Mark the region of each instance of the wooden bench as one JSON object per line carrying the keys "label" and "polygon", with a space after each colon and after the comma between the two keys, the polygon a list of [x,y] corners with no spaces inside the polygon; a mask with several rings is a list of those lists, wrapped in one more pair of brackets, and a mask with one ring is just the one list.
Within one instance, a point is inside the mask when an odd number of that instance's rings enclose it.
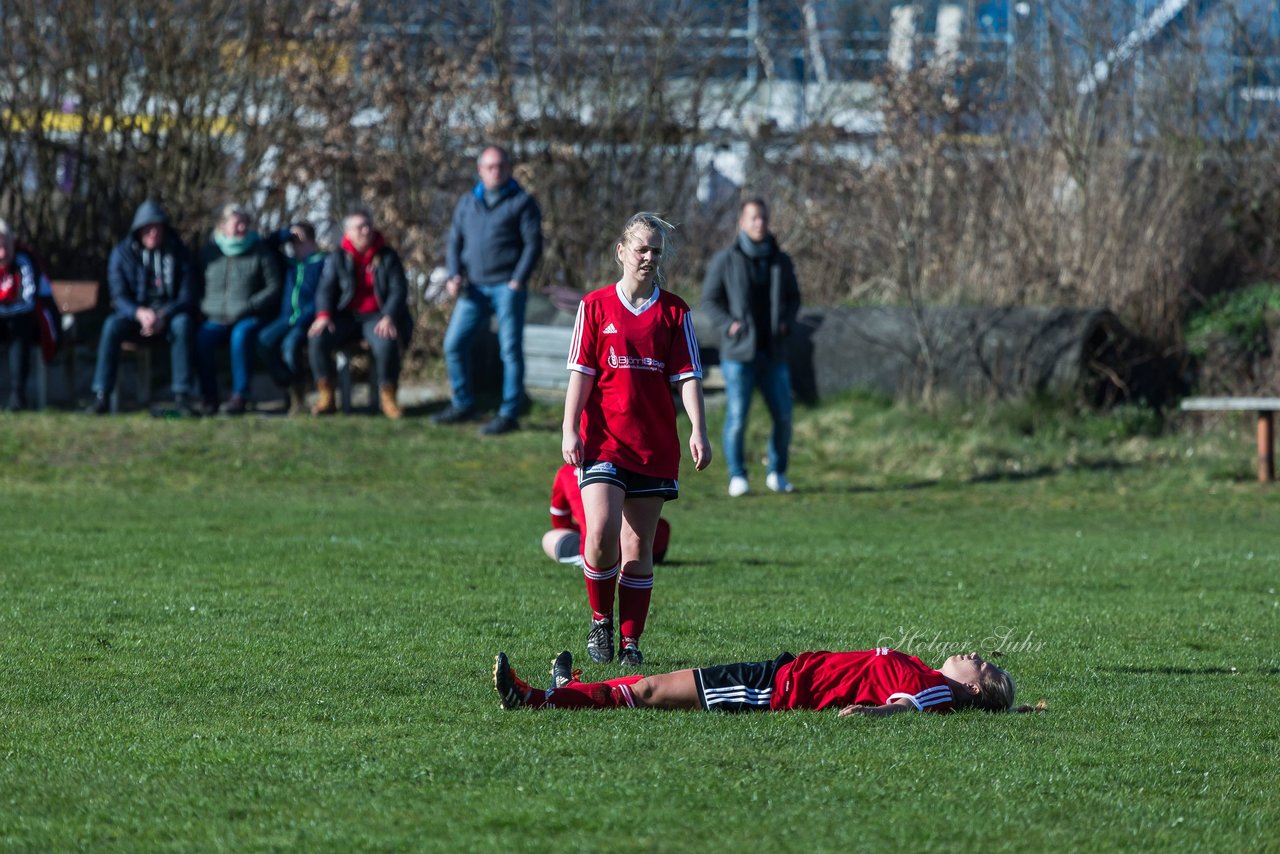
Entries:
{"label": "wooden bench", "polygon": [[1280,411],[1280,397],[1193,397],[1182,400],[1179,408],[1184,411],[1248,411],[1257,413],[1257,480],[1262,483],[1271,483],[1274,479],[1274,416],[1276,411]]}
{"label": "wooden bench", "polygon": [[525,385],[534,388],[564,390],[568,388],[569,374],[567,367],[568,354],[573,331],[572,326],[557,326],[533,324],[526,324],[523,338],[525,366]]}
{"label": "wooden bench", "polygon": [[[80,325],[77,316],[93,312],[98,306],[100,283],[96,280],[52,280],[50,284],[54,300],[61,315],[61,329],[62,341],[60,347],[64,354],[65,387],[71,407],[76,404],[76,347],[80,340]],[[48,404],[48,382],[47,366],[38,355],[35,361],[36,373],[36,409],[45,409]]]}
{"label": "wooden bench", "polygon": [[[567,367],[568,354],[573,332],[572,326],[536,324],[526,324],[524,332],[525,384],[532,389],[567,390],[570,373]],[[724,389],[723,375],[718,364],[704,364],[703,386],[705,391],[719,391]]]}
{"label": "wooden bench", "polygon": [[[95,311],[100,303],[101,284],[96,280],[52,280],[50,284],[54,299],[62,316],[62,348],[64,355],[65,387],[69,405],[76,406],[78,388],[76,375],[77,347],[82,343],[86,343],[78,317]],[[135,354],[137,383],[136,396],[139,403],[145,405],[150,402],[151,374],[152,361],[150,347],[127,341],[122,344],[121,351]],[[48,379],[42,360],[37,365],[37,404],[40,409],[47,405]],[[119,381],[111,396],[111,412],[119,412]]]}

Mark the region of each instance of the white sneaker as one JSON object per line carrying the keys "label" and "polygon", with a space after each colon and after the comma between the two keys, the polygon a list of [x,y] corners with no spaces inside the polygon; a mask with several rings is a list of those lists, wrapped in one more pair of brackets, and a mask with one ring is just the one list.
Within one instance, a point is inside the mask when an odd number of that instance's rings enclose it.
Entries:
{"label": "white sneaker", "polygon": [[766,484],[769,489],[777,493],[793,493],[794,487],[783,474],[776,472],[769,472],[766,479]]}
{"label": "white sneaker", "polygon": [[729,482],[728,491],[729,497],[739,497],[745,494],[749,491],[749,487],[747,479],[742,476],[732,476]]}

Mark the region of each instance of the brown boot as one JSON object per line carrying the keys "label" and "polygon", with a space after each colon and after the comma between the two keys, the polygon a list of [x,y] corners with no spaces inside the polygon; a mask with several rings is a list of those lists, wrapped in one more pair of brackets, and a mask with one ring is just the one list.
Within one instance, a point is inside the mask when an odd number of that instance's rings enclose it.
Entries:
{"label": "brown boot", "polygon": [[380,404],[383,414],[390,419],[400,419],[403,414],[401,409],[396,401],[397,392],[397,388],[395,384],[384,384],[380,386]]}
{"label": "brown boot", "polygon": [[302,383],[295,383],[290,386],[288,390],[288,414],[291,416],[301,415],[307,411],[306,400],[306,386]]}
{"label": "brown boot", "polygon": [[317,400],[311,409],[311,415],[329,415],[336,412],[334,381],[322,378],[317,380]]}

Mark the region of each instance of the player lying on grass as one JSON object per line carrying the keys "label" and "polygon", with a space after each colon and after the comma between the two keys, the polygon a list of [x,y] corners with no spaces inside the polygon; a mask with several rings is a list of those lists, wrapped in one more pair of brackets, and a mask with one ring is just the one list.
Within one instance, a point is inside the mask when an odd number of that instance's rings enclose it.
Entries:
{"label": "player lying on grass", "polygon": [[579,682],[568,650],[555,657],[551,671],[552,687],[544,691],[533,687],[518,677],[504,653],[497,653],[493,681],[504,709],[655,708],[738,712],[751,711],[839,709],[839,715],[888,715],[909,711],[949,712],[972,707],[995,712],[1014,711],[1015,684],[1009,673],[974,653],[950,656],[939,669],[933,669],[914,656],[882,647],[864,651],[783,653],[774,660],[721,665],[646,676],[634,674],[598,683]]}

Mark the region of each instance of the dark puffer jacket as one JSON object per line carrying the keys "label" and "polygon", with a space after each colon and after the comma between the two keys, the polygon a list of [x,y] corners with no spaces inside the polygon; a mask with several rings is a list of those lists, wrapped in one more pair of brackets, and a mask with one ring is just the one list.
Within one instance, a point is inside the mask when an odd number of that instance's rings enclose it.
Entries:
{"label": "dark puffer jacket", "polygon": [[208,320],[222,324],[232,324],[251,316],[267,319],[275,315],[281,298],[282,282],[278,256],[263,240],[256,240],[250,248],[238,255],[226,255],[214,240],[210,240],[205,246],[201,256],[204,284],[201,311]]}
{"label": "dark puffer jacket", "polygon": [[[402,346],[407,346],[413,331],[413,320],[407,304],[408,287],[406,274],[400,256],[389,247],[383,246],[377,250],[374,260],[373,287],[381,316],[390,317],[396,328]],[[316,314],[330,315],[348,311],[356,291],[354,258],[347,250],[339,248],[332,251],[316,292]]]}
{"label": "dark puffer jacket", "polygon": [[[142,203],[137,210],[128,236],[113,249],[108,263],[108,283],[113,311],[121,317],[133,319],[139,306],[150,306],[167,319],[195,310],[196,298],[191,255],[175,230],[170,226],[167,214],[158,203],[149,200]],[[158,257],[153,257],[140,245],[138,231],[152,223],[164,226],[163,242],[156,251]],[[152,291],[153,283],[159,286]]]}

